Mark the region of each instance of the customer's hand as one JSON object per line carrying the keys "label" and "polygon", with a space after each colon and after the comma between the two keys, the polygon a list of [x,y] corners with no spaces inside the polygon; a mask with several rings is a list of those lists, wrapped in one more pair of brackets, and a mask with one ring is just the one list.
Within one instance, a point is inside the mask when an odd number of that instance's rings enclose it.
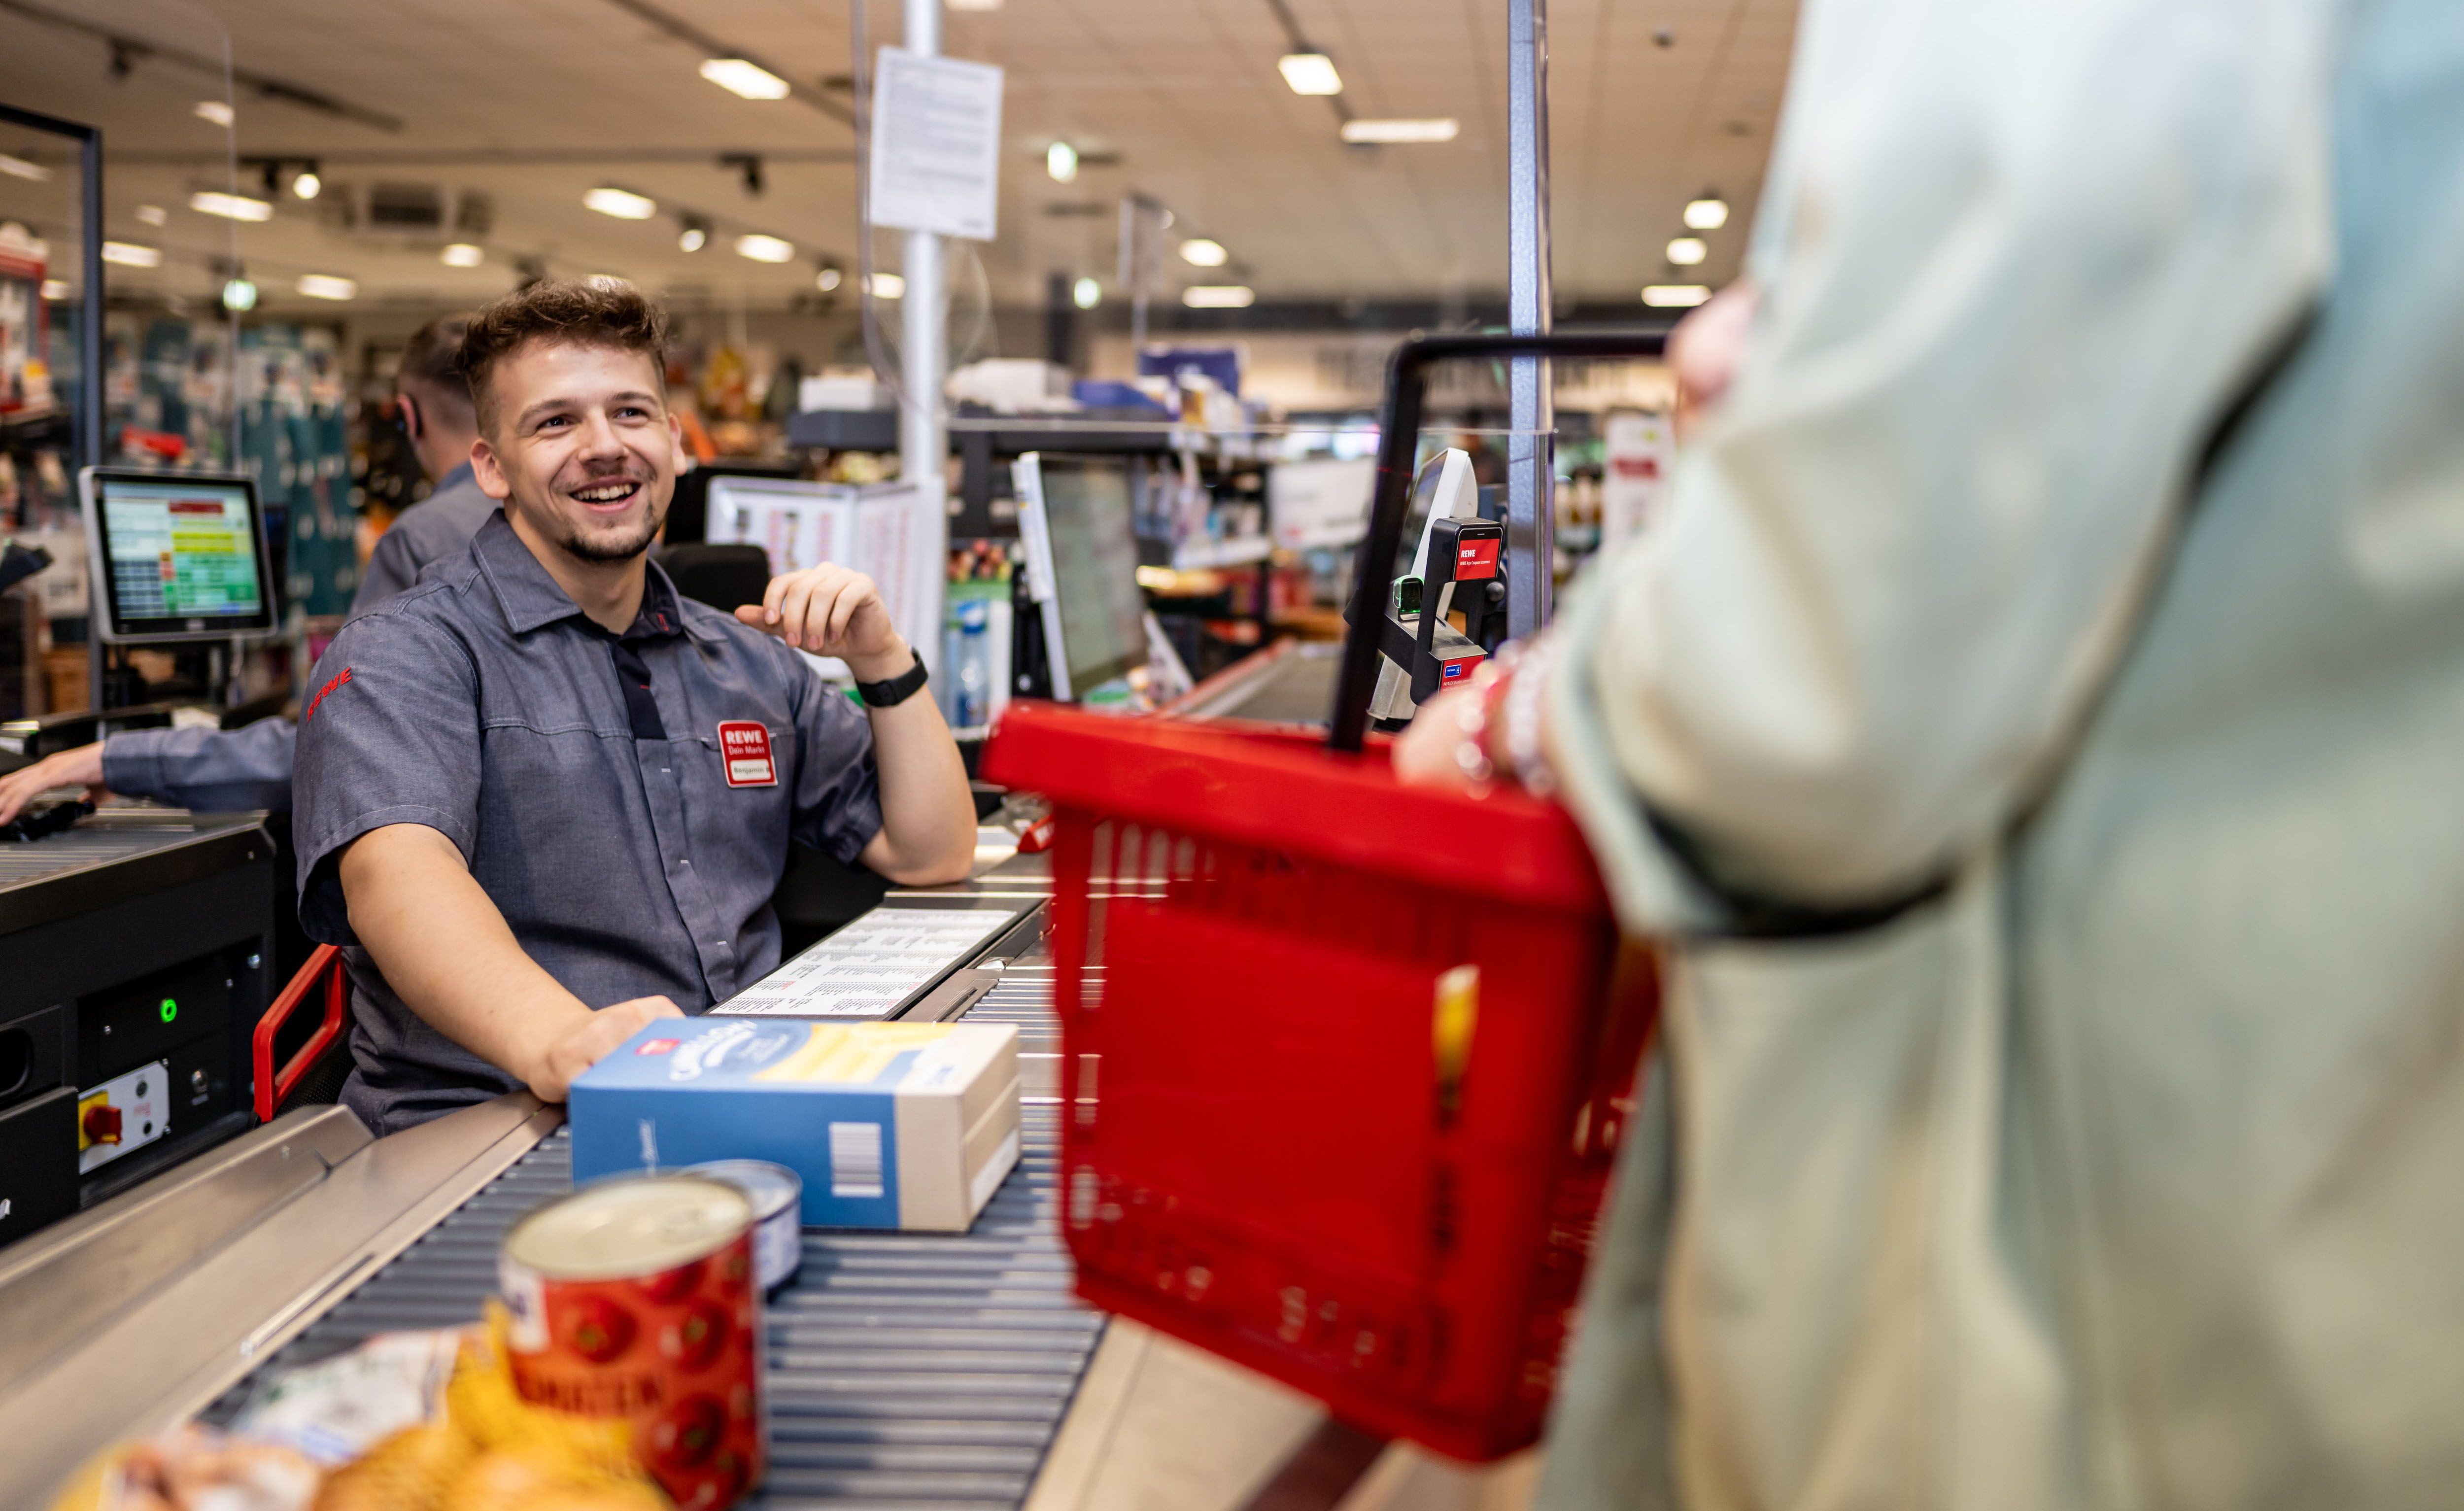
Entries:
{"label": "customer's hand", "polygon": [[760,605],[745,605],[734,610],[740,622],[782,639],[787,645],[820,655],[843,659],[859,681],[883,681],[905,673],[913,662],[873,580],[863,573],[826,561],[817,566],[772,579]]}
{"label": "customer's hand", "polygon": [[623,1001],[596,1011],[565,1026],[544,1043],[525,1076],[531,1090],[544,1102],[561,1103],[567,1099],[572,1082],[648,1024],[661,1018],[682,1018],[681,1010],[664,995]]}
{"label": "customer's hand", "polygon": [[1465,728],[1480,713],[1483,691],[1476,687],[1464,686],[1446,690],[1419,707],[1414,721],[1396,740],[1392,763],[1398,778],[1407,785],[1463,791],[1478,785],[1473,770],[1466,770],[1461,754],[1467,742],[1478,743],[1478,727]]}
{"label": "customer's hand", "polygon": [[1679,322],[1666,343],[1667,361],[1677,380],[1676,431],[1681,441],[1690,436],[1705,413],[1725,395],[1738,367],[1758,309],[1759,290],[1750,279],[1739,278]]}
{"label": "customer's hand", "polygon": [[0,779],[0,823],[11,822],[37,795],[55,788],[83,785],[91,800],[102,798],[102,744],[99,742],[52,755]]}

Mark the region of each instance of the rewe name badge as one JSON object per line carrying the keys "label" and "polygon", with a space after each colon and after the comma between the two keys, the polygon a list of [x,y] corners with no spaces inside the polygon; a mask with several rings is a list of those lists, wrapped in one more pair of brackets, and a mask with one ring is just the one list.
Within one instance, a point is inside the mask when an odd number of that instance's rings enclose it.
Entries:
{"label": "rewe name badge", "polygon": [[778,783],[769,730],[759,721],[723,721],[716,725],[726,782],[731,787],[772,786]]}

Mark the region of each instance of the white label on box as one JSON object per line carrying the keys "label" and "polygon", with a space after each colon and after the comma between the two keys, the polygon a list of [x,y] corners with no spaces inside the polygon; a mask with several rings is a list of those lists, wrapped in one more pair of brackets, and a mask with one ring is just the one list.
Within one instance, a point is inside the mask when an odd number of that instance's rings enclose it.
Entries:
{"label": "white label on box", "polygon": [[995,233],[1003,71],[994,66],[885,48],[879,51],[873,89],[869,207],[873,223],[885,227],[990,241]]}
{"label": "white label on box", "polygon": [[828,1127],[831,1182],[831,1193],[834,1197],[873,1198],[885,1193],[881,1125],[872,1122],[832,1123]]}

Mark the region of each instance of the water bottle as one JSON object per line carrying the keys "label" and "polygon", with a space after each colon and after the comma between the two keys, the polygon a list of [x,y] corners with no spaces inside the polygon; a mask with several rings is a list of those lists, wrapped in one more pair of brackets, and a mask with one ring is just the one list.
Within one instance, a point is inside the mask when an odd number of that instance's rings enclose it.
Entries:
{"label": "water bottle", "polygon": [[988,723],[991,677],[987,630],[989,619],[988,605],[979,599],[961,603],[957,614],[960,643],[957,669],[957,723],[962,728],[977,728]]}

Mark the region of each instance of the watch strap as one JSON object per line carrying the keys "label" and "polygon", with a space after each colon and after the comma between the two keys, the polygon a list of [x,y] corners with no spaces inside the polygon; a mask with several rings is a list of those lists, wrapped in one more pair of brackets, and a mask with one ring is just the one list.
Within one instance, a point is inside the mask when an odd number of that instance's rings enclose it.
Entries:
{"label": "watch strap", "polygon": [[855,688],[867,708],[890,708],[906,700],[925,686],[928,679],[927,669],[920,654],[911,651],[914,658],[913,666],[905,672],[893,678],[873,682],[855,682]]}

